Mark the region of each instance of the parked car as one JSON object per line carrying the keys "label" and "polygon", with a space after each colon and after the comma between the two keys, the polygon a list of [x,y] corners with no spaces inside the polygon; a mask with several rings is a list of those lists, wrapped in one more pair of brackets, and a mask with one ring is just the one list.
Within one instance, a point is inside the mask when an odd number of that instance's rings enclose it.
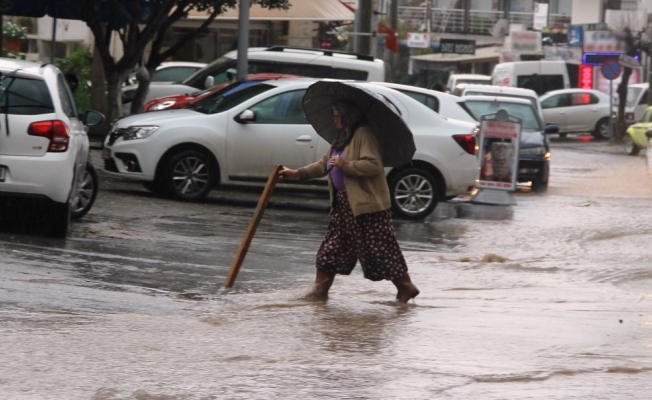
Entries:
{"label": "parked car", "polygon": [[639,122],[630,126],[627,130],[625,139],[629,155],[638,155],[641,149],[646,149],[648,145],[649,140],[646,135],[646,131],[652,130],[652,106],[645,110]]}
{"label": "parked car", "polygon": [[220,96],[225,90],[230,90],[246,82],[260,82],[266,80],[289,78],[297,78],[298,76],[292,75],[267,73],[265,74],[249,74],[246,81],[238,82],[224,82],[207,89],[190,94],[173,95],[155,99],[146,103],[143,108],[143,112],[152,111],[158,111],[166,109],[173,109],[184,108],[208,96]]}
{"label": "parked car", "polygon": [[[276,73],[320,78],[349,79],[367,81],[383,81],[385,77],[385,67],[383,61],[366,55],[323,49],[314,49],[283,46],[273,46],[266,48],[248,48],[248,74],[261,73]],[[232,80],[237,64],[237,51],[231,51],[195,73],[181,82],[173,84],[151,84],[145,102],[165,96],[193,93],[213,86],[217,84]],[[137,86],[133,85],[122,88],[122,104],[130,103],[134,96]]]}
{"label": "parked car", "polygon": [[[172,61],[170,62],[164,62],[160,64],[150,78],[150,83],[162,82],[169,83],[180,82],[182,81],[207,65],[206,63],[189,62],[181,61]],[[137,85],[138,83],[136,76],[136,71],[132,72],[127,80],[126,85]]]}
{"label": "parked car", "polygon": [[373,82],[373,84],[395,89],[409,96],[430,108],[438,113],[443,117],[447,118],[451,118],[462,121],[475,122],[475,119],[460,105],[461,99],[457,96],[437,91],[414,86],[383,82]]}
{"label": "parked car", "polygon": [[[331,146],[314,131],[304,115],[302,99],[306,89],[317,80],[304,78],[271,80],[244,87],[221,96],[202,99],[186,109],[162,111],[129,116],[115,122],[104,144],[105,171],[113,175],[140,181],[149,189],[166,196],[182,200],[200,200],[219,184],[263,186],[274,163],[295,169],[318,160]],[[433,211],[438,201],[467,193],[473,189],[478,173],[478,163],[475,153],[475,124],[443,118],[426,106],[395,90],[368,83],[359,85],[382,95],[394,104],[414,134],[417,150],[412,162],[401,167],[386,169],[392,200],[392,207],[397,215],[408,218],[423,218]],[[278,183],[282,187],[324,188],[327,182],[325,178],[306,182]]]}
{"label": "parked car", "polygon": [[559,137],[564,137],[569,133],[580,133],[591,132],[596,139],[606,139],[609,135],[610,96],[597,90],[581,89],[563,89],[548,92],[539,98],[543,110],[544,122],[559,126]]}
{"label": "parked car", "polygon": [[553,125],[544,126],[539,114],[529,100],[507,97],[481,96],[467,96],[463,98],[464,104],[479,122],[483,115],[493,114],[502,109],[519,118],[523,121],[519,150],[519,156],[517,182],[531,182],[531,190],[537,192],[542,192],[547,190],[549,178],[550,147],[547,133],[558,133],[557,127]]}
{"label": "parked car", "polygon": [[448,93],[453,93],[455,88],[460,84],[481,84],[490,85],[492,80],[491,76],[479,74],[451,74],[447,80],[446,91]]}
{"label": "parked car", "polygon": [[488,85],[470,85],[466,84],[461,89],[460,97],[482,95],[508,97],[525,99],[531,102],[535,108],[540,114],[542,120],[544,120],[543,113],[539,97],[535,91],[528,89],[504,86]]}
{"label": "parked car", "polygon": [[649,83],[640,83],[629,85],[628,88],[625,109],[625,121],[627,125],[633,124],[640,120],[644,112],[648,106],[647,100],[648,94]]}
{"label": "parked car", "polygon": [[27,205],[46,210],[50,235],[63,238],[67,235],[71,218],[79,218],[88,212],[97,194],[97,176],[92,165],[88,162],[89,142],[85,127],[100,124],[104,117],[96,111],[89,111],[79,117],[73,96],[64,76],[55,66],[0,57],[0,102],[3,106],[4,116],[0,130],[0,198],[23,210]]}

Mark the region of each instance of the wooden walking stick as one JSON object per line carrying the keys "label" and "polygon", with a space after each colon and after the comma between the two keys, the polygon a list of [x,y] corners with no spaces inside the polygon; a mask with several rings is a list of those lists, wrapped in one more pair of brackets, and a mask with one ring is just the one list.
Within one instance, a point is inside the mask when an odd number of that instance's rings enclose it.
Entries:
{"label": "wooden walking stick", "polygon": [[235,258],[232,264],[228,275],[225,281],[224,286],[229,288],[232,287],[245,257],[254,235],[261,220],[267,205],[270,199],[276,184],[279,179],[279,173],[283,168],[283,166],[276,164],[273,168],[249,225]]}

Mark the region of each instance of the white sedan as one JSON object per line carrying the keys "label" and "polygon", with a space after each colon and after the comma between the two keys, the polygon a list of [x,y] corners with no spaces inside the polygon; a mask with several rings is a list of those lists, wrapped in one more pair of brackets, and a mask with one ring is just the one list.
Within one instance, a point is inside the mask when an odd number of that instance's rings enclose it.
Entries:
{"label": "white sedan", "polygon": [[[182,200],[200,200],[219,184],[264,186],[274,164],[295,168],[317,161],[331,146],[319,136],[308,122],[303,112],[302,101],[305,90],[318,79],[304,78],[250,82],[239,82],[227,91],[201,100],[187,109],[167,110],[130,116],[116,121],[104,144],[105,171],[114,175],[141,181],[146,188],[166,196]],[[432,212],[439,200],[469,193],[473,189],[478,173],[478,163],[475,153],[475,123],[447,120],[412,98],[397,91],[368,83],[358,84],[382,95],[395,105],[413,133],[417,150],[411,163],[395,168],[386,168],[393,209],[398,215],[408,218],[423,218]],[[325,188],[327,182],[324,178],[307,182],[280,183],[279,186]]]}
{"label": "white sedan", "polygon": [[559,127],[560,137],[564,137],[569,133],[580,133],[591,132],[596,139],[603,139],[608,137],[609,131],[608,127],[610,111],[610,100],[608,95],[597,90],[581,89],[562,89],[548,92],[540,97],[543,114],[546,124],[554,124]]}

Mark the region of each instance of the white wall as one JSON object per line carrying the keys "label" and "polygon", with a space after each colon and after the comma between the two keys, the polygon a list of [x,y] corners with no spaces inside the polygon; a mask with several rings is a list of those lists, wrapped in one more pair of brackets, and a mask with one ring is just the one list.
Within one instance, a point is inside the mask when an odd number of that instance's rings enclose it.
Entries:
{"label": "white wall", "polygon": [[572,0],[572,5],[571,24],[589,24],[602,22],[603,4],[603,0]]}
{"label": "white wall", "polygon": [[316,24],[311,21],[289,21],[288,42],[288,46],[312,47],[313,43],[313,38],[315,35],[314,29],[316,29]]}

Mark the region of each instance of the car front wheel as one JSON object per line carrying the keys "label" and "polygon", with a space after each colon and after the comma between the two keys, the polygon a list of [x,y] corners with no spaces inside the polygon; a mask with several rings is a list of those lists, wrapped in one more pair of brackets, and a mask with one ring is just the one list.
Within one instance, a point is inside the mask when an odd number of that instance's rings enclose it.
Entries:
{"label": "car front wheel", "polygon": [[89,162],[87,162],[84,174],[80,187],[77,203],[73,205],[73,209],[71,213],[71,219],[77,219],[81,218],[87,214],[93,205],[97,195],[99,187],[99,182],[97,173],[93,165]]}
{"label": "car front wheel", "polygon": [[397,173],[390,181],[390,192],[392,209],[396,215],[408,219],[420,219],[425,217],[432,213],[436,206],[439,198],[438,183],[436,179],[428,172],[422,169],[416,168],[409,168]]}
{"label": "car front wheel", "polygon": [[597,122],[593,135],[596,139],[605,139],[609,138],[609,119],[607,118],[603,118]]}
{"label": "car front wheel", "polygon": [[186,150],[178,153],[169,160],[166,170],[165,179],[166,192],[172,197],[180,200],[191,201],[200,200],[207,196],[214,184],[216,177],[211,159],[205,153],[195,150]]}

